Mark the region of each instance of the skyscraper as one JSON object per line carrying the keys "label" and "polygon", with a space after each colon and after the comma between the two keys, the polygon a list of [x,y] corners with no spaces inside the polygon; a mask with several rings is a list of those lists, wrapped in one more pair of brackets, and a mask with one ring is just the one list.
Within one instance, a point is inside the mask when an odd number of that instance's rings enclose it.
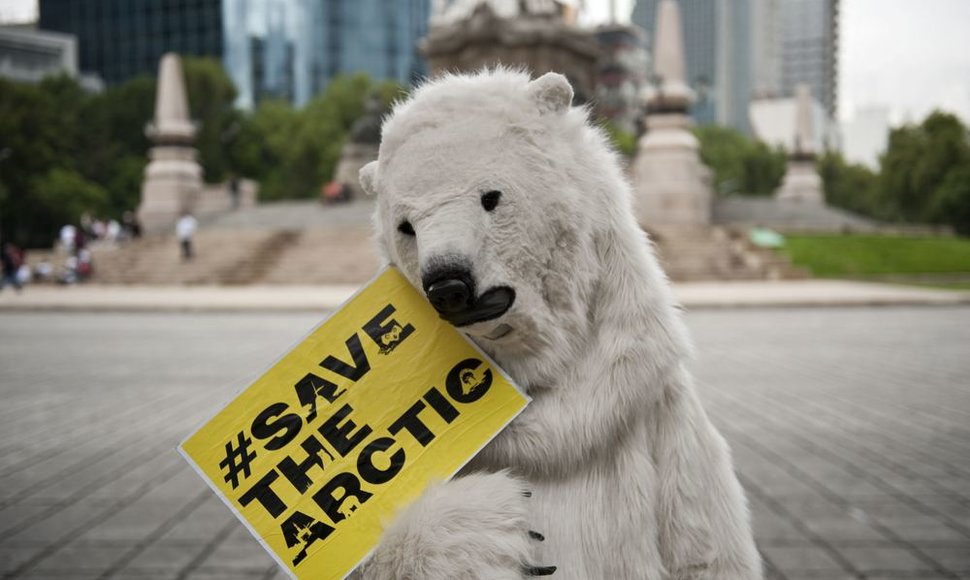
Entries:
{"label": "skyscraper", "polygon": [[239,91],[237,105],[250,109],[261,97],[283,98],[302,105],[339,73],[365,72],[375,79],[389,79],[406,83],[425,73],[424,64],[416,44],[427,32],[432,0],[40,0],[40,25],[41,29],[71,33],[78,37],[79,67],[82,72],[94,72],[111,85],[142,74],[155,75],[160,57],[166,52],[219,58]]}
{"label": "skyscraper", "polygon": [[781,90],[784,95],[793,95],[798,84],[809,84],[813,97],[820,101],[833,119],[837,112],[837,72],[839,0],[780,0],[782,62],[781,67]]}
{"label": "skyscraper", "polygon": [[772,98],[781,96],[782,87],[781,72],[782,61],[781,40],[781,0],[752,0],[752,22],[753,80],[753,98]]}
{"label": "skyscraper", "polygon": [[222,0],[39,0],[39,29],[75,34],[78,42],[78,62],[81,72],[97,73],[108,84],[118,83],[142,74],[153,75],[157,72],[159,60],[164,53],[171,51],[189,55],[205,55],[220,58],[223,53],[223,35]]}
{"label": "skyscraper", "polygon": [[417,42],[426,34],[431,10],[431,0],[300,0],[302,10],[296,31],[297,57],[297,77],[296,102],[303,103],[315,92],[325,87],[334,75],[344,72],[364,72],[376,79],[388,79],[407,84],[425,73],[424,63],[418,51]]}
{"label": "skyscraper", "polygon": [[[747,106],[751,96],[753,79],[752,64],[752,0],[679,0],[682,18],[686,58],[687,79],[698,98],[691,110],[691,116],[700,124],[720,123],[732,126],[744,131],[748,130]],[[637,0],[632,17],[633,22],[652,34],[654,29],[658,0]]]}

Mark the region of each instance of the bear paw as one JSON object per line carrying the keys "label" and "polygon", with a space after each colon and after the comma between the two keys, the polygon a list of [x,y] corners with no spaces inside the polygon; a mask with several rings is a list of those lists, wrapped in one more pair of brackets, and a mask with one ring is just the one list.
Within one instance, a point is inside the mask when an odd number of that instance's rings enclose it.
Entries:
{"label": "bear paw", "polygon": [[543,539],[541,534],[529,530],[527,522],[528,499],[531,495],[523,481],[510,477],[506,472],[488,474],[473,474],[430,487],[420,498],[400,513],[394,522],[385,530],[380,544],[368,562],[360,568],[360,577],[370,580],[451,580],[458,578],[489,580],[519,580],[531,576],[547,576],[555,571],[555,566],[536,566],[531,563],[532,543]]}

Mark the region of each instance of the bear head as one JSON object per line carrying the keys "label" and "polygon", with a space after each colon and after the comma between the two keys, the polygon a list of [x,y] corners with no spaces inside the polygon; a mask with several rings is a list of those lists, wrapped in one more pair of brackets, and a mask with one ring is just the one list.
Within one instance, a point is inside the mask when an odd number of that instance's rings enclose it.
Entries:
{"label": "bear head", "polygon": [[397,266],[416,287],[424,291],[441,316],[472,337],[505,365],[514,365],[515,358],[556,350],[559,357],[548,357],[551,367],[581,345],[577,338],[587,333],[597,287],[610,268],[603,239],[621,221],[635,229],[629,208],[629,191],[618,161],[601,130],[589,123],[586,109],[571,106],[573,90],[564,76],[550,72],[532,81],[527,73],[500,68],[471,75],[447,75],[418,87],[407,100],[397,104],[383,123],[379,158],[360,170],[362,189],[377,197],[374,221],[377,244],[385,260]]}

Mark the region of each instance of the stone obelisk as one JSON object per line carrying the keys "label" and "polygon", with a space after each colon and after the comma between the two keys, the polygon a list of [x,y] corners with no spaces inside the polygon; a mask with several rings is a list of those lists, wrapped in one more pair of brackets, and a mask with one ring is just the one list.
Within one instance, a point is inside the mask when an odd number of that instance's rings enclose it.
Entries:
{"label": "stone obelisk", "polygon": [[710,185],[710,171],[701,161],[698,153],[699,143],[691,132],[692,122],[687,113],[694,100],[693,92],[686,83],[685,61],[679,5],[674,0],[661,0],[658,5],[654,50],[654,74],[656,82],[647,100],[646,133],[640,138],[632,173],[636,193],[635,208],[640,225],[705,225],[711,222],[712,191]]}
{"label": "stone obelisk", "polygon": [[796,123],[796,131],[794,144],[789,156],[786,174],[780,187],[775,194],[777,199],[824,205],[823,184],[816,167],[815,142],[811,93],[808,85],[802,84],[797,86]]}
{"label": "stone obelisk", "polygon": [[153,143],[149,156],[150,161],[145,171],[138,214],[145,230],[150,232],[167,231],[183,211],[194,211],[202,189],[202,169],[197,160],[197,150],[192,146],[197,129],[190,119],[183,74],[179,57],[173,53],[163,55],[160,63],[154,120],[147,126],[146,133]]}

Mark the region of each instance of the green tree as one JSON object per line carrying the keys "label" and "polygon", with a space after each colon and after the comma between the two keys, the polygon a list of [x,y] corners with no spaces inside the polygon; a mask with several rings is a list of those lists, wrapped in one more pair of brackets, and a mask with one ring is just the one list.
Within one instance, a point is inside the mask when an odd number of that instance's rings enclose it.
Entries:
{"label": "green tree", "polygon": [[141,182],[150,144],[145,132],[145,127],[153,116],[155,93],[155,80],[148,77],[139,77],[87,99],[81,107],[78,154],[78,169],[85,178],[98,184],[108,192],[107,216],[118,217],[126,210],[135,209],[139,200]]}
{"label": "green tree", "polygon": [[75,166],[77,107],[72,98],[77,96],[68,78],[55,78],[36,85],[28,85],[0,80],[0,183],[5,194],[0,201],[0,228],[4,237],[21,245],[32,246],[49,242],[57,226],[55,213],[39,195],[38,188],[42,183],[37,179],[57,166],[73,171]]}
{"label": "green tree", "polygon": [[879,205],[876,188],[878,176],[865,166],[848,163],[838,151],[828,151],[819,157],[817,164],[818,170],[822,179],[826,202],[831,205],[875,218],[885,218],[885,212]]}
{"label": "green tree", "polygon": [[89,212],[95,215],[103,215],[109,206],[109,197],[105,188],[86,179],[74,170],[60,167],[55,167],[34,179],[34,189],[36,193],[36,200],[46,208],[51,226],[56,227],[60,224],[77,221],[83,213]]}
{"label": "green tree", "polygon": [[702,161],[710,167],[714,174],[715,189],[722,194],[738,193],[748,195],[769,195],[779,186],[784,175],[786,164],[786,154],[779,148],[774,149],[762,142],[750,139],[742,133],[732,128],[716,125],[695,128],[695,133],[700,143],[700,154]]}
{"label": "green tree", "polygon": [[764,142],[754,140],[751,144],[744,157],[742,179],[743,191],[755,195],[771,195],[780,185],[784,177],[787,167],[787,154],[780,148],[772,148]]}
{"label": "green tree", "polygon": [[[49,245],[63,223],[76,223],[84,211],[103,217],[119,217],[123,211],[136,208],[150,144],[144,130],[153,117],[156,83],[152,77],[139,77],[95,95],[84,92],[74,79],[58,76],[33,86],[0,79],[0,229],[4,237],[26,246]],[[283,102],[265,101],[250,115],[231,107],[237,92],[217,60],[187,57],[183,61],[191,117],[200,125],[196,143],[207,181],[220,181],[232,174],[259,179],[264,199],[316,196],[322,183],[330,180],[352,124],[363,114],[366,101],[374,94],[385,106],[405,95],[404,89],[393,82],[374,83],[365,75],[338,77],[302,110]]]}
{"label": "green tree", "polygon": [[878,182],[878,201],[887,218],[910,222],[948,224],[964,232],[967,227],[960,217],[963,199],[966,188],[960,186],[959,179],[966,174],[964,170],[970,163],[970,134],[964,124],[954,115],[937,111],[931,114],[919,125],[907,125],[891,131],[887,150],[881,159],[881,170]]}
{"label": "green tree", "polygon": [[374,83],[364,74],[335,77],[324,92],[312,99],[303,109],[295,109],[287,103],[279,101],[263,101],[250,117],[241,121],[238,135],[232,147],[232,157],[241,174],[259,180],[262,200],[317,197],[322,184],[332,179],[343,147],[351,127],[364,112],[367,101],[373,94],[386,105],[404,95],[403,88],[393,83]]}
{"label": "green tree", "polygon": [[931,214],[935,221],[952,226],[957,233],[966,236],[970,236],[970,165],[964,165],[950,169],[943,182],[935,192]]}
{"label": "green tree", "polygon": [[232,107],[238,93],[236,88],[218,60],[208,57],[183,57],[182,62],[191,117],[199,125],[195,140],[195,146],[199,152],[199,161],[203,168],[205,181],[211,183],[223,181],[232,168],[227,149],[239,131],[240,113]]}

